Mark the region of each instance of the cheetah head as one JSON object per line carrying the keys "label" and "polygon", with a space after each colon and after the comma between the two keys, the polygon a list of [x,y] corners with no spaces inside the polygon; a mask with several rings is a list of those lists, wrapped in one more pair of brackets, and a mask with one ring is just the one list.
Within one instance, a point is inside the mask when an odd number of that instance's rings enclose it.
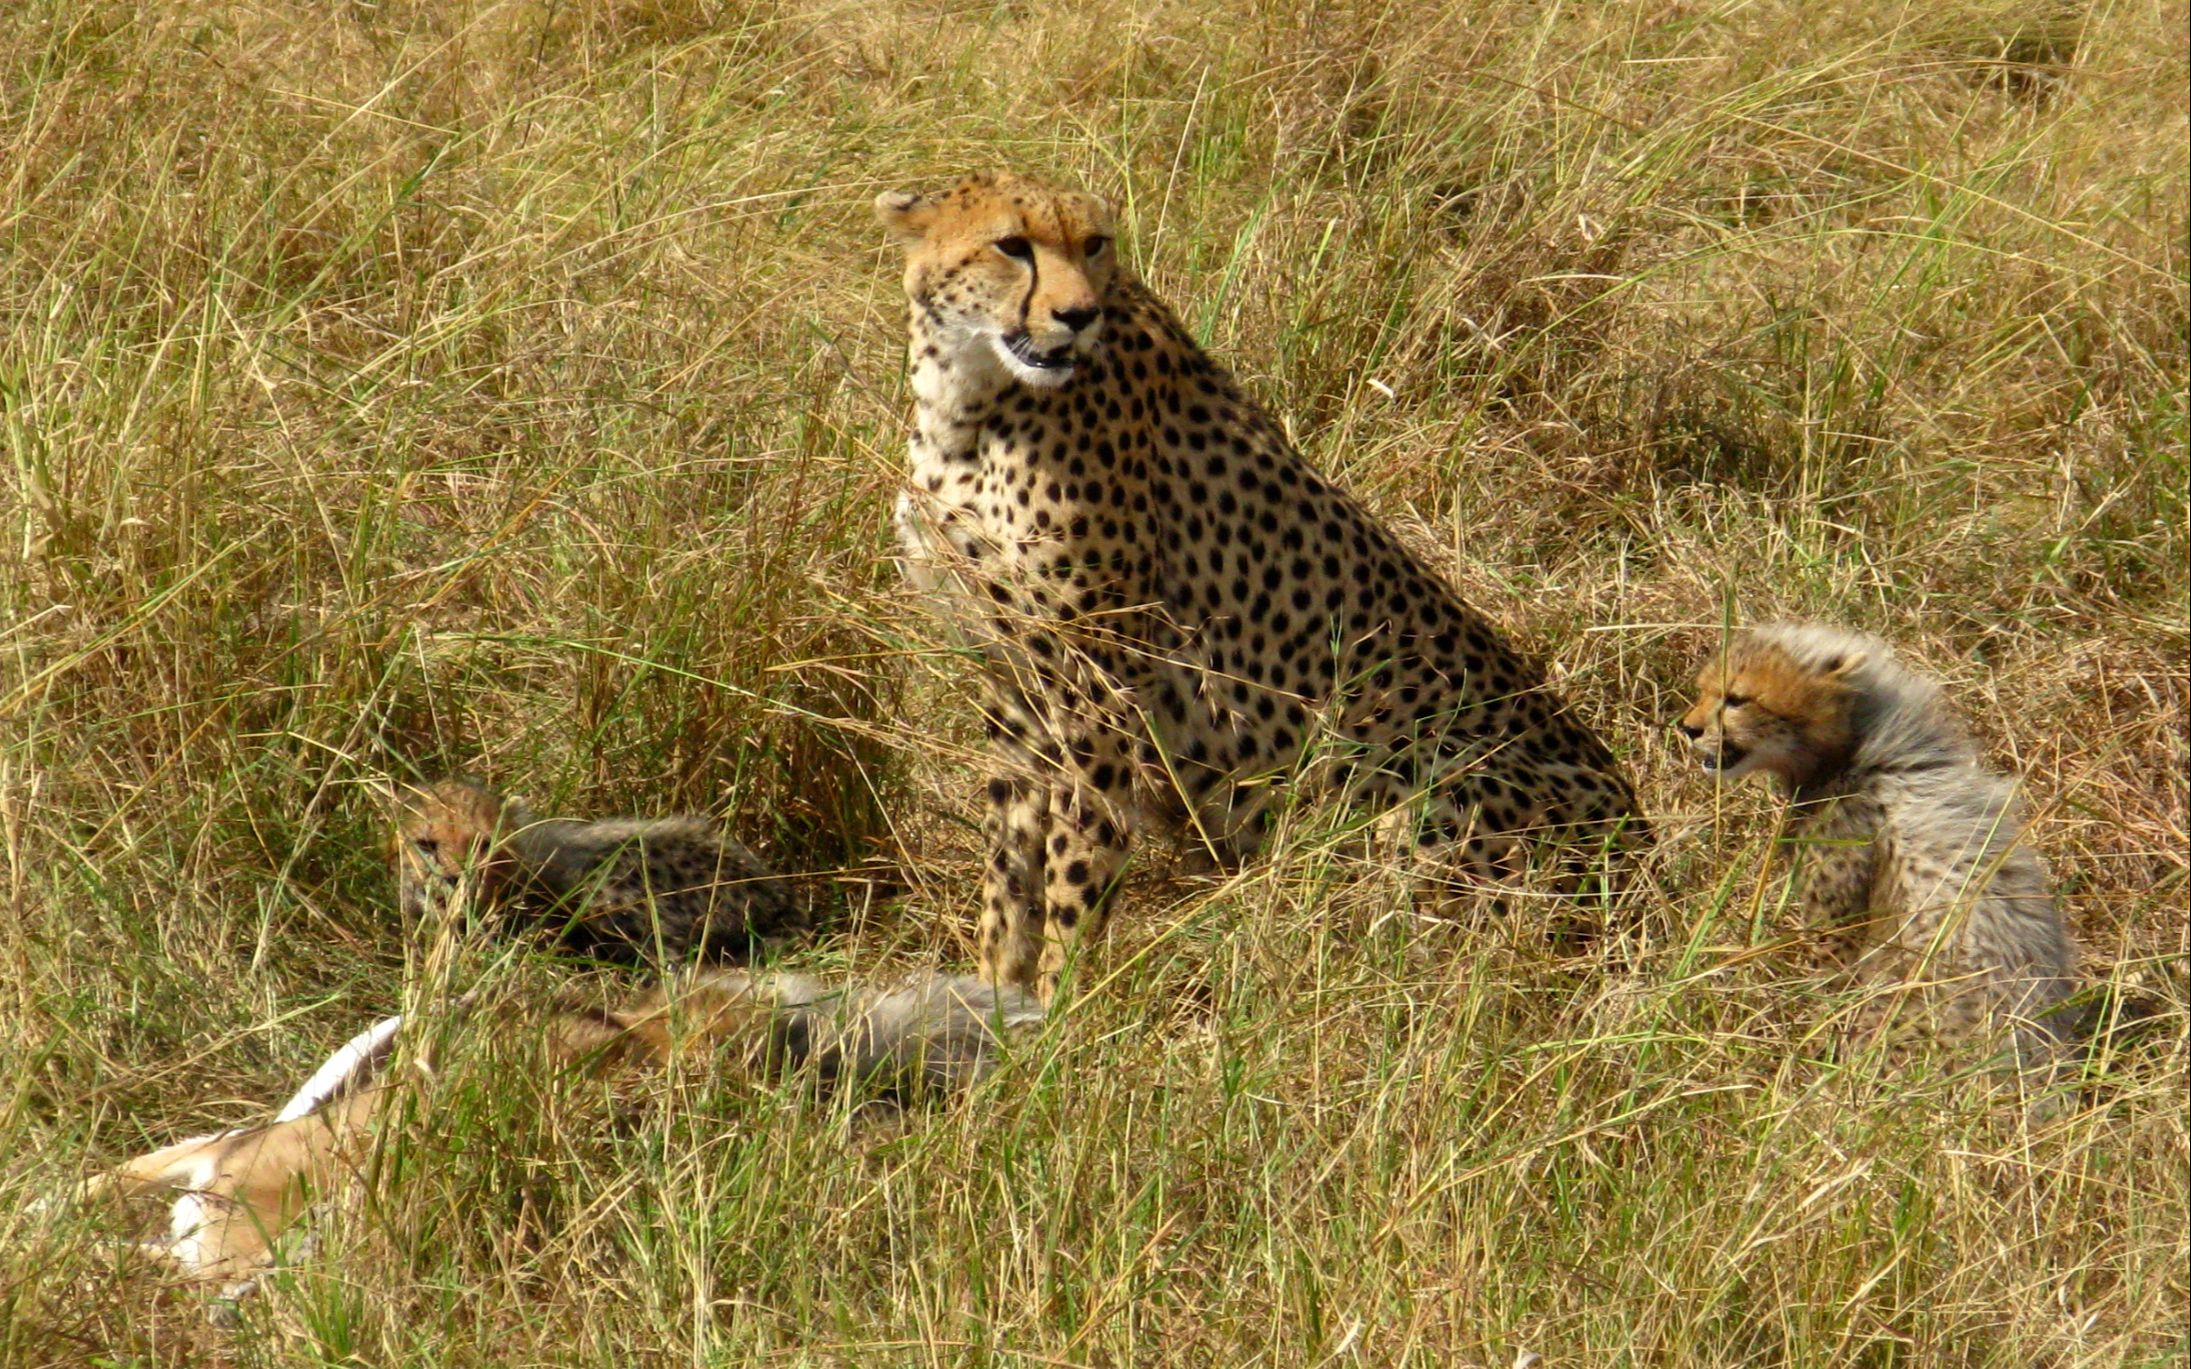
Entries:
{"label": "cheetah head", "polygon": [[950,190],[934,194],[889,191],[874,201],[878,219],[907,252],[906,288],[918,315],[930,324],[931,338],[950,363],[1000,367],[1006,377],[1033,388],[1064,386],[1095,346],[1102,328],[1104,299],[1115,273],[1112,218],[1104,203],[1085,193],[1058,190],[1008,174],[971,176]]}
{"label": "cheetah head", "polygon": [[501,883],[507,859],[496,844],[510,822],[503,800],[482,786],[466,779],[449,779],[423,785],[395,782],[380,786],[380,795],[393,815],[392,853],[398,877],[399,906],[410,919],[429,920],[446,913],[467,891],[487,902]]}
{"label": "cheetah head", "polygon": [[1755,774],[1770,777],[1791,793],[1844,767],[1853,749],[1856,690],[1852,677],[1867,659],[1862,653],[1830,654],[1804,661],[1769,637],[1747,633],[1735,639],[1699,671],[1697,700],[1677,725],[1705,769],[1730,779]]}

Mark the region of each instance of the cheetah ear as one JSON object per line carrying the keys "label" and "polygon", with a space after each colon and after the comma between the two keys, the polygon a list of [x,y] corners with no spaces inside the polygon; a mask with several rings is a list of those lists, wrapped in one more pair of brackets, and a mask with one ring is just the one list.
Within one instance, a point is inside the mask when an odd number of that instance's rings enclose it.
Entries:
{"label": "cheetah ear", "polygon": [[1830,679],[1846,681],[1868,660],[1866,653],[1859,651],[1853,651],[1843,655],[1831,658],[1823,664],[1823,673]]}
{"label": "cheetah ear", "polygon": [[890,191],[876,196],[874,210],[879,221],[895,242],[902,246],[910,247],[922,241],[935,218],[936,208],[934,202],[926,196],[906,191]]}

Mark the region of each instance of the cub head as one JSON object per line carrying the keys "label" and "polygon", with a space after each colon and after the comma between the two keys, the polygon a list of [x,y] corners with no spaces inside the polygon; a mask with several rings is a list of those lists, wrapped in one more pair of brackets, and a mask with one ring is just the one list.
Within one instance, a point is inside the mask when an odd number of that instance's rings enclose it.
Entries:
{"label": "cub head", "polygon": [[465,887],[487,902],[503,881],[507,860],[496,846],[510,819],[503,801],[483,786],[465,779],[447,779],[420,786],[394,780],[380,787],[380,795],[393,814],[392,857],[397,870],[399,903],[407,917],[426,920],[444,913]]}
{"label": "cub head", "polygon": [[1735,638],[1698,673],[1697,700],[1677,725],[1705,769],[1732,779],[1755,773],[1771,777],[1790,793],[1845,768],[1855,750],[1857,689],[1853,677],[1868,657],[1859,649],[1796,653],[1768,632],[1749,632]]}
{"label": "cub head", "polygon": [[1036,389],[1063,386],[1094,348],[1102,328],[1104,306],[1115,272],[1112,216],[1104,203],[1085,193],[1055,189],[1008,174],[975,175],[940,193],[889,192],[878,197],[874,207],[883,226],[907,252],[906,287],[918,316],[926,321],[946,363],[999,364],[1006,377]]}

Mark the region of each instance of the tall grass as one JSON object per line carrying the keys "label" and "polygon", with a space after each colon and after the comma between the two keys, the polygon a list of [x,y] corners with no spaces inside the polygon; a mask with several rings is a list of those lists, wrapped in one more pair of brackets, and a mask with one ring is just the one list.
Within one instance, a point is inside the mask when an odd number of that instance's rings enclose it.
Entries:
{"label": "tall grass", "polygon": [[[0,838],[8,855],[0,927],[0,1359],[8,1363],[1506,1363],[2111,1365],[2180,1362],[2191,1336],[2183,1036],[2187,746],[2187,71],[2183,4],[1274,5],[1212,0],[1121,7],[681,0],[341,4],[23,0],[0,15]],[[687,1077],[609,1107],[583,1083],[513,1089],[508,1061],[454,1058],[434,1125],[398,1139],[375,1196],[226,1333],[180,1290],[96,1243],[104,1214],[27,1214],[26,1203],[137,1147],[255,1117],[363,1020],[423,991],[419,938],[396,918],[366,776],[466,769],[572,812],[715,808],[789,870],[884,866],[892,898],[849,880],[837,932],[804,958],[825,969],[964,957],[976,868],[965,669],[896,588],[884,526],[903,447],[899,287],[864,206],[876,191],[1000,164],[1088,183],[1120,204],[1138,265],[1297,437],[1537,652],[1628,761],[1667,840],[1664,937],[1624,967],[1560,961],[1527,926],[1417,925],[1389,879],[1346,860],[1340,815],[1308,815],[1235,881],[1143,876],[1094,972],[1104,982],[972,1106],[887,1125],[795,1094]],[[1835,999],[1804,979],[1760,801],[1703,787],[1660,741],[1690,666],[1729,614],[1819,616],[1881,632],[1947,678],[1995,757],[2024,777],[2090,971],[2161,994],[2178,1048],[2109,1064],[2091,1102],[2037,1127],[1973,1089],[1952,1058],[1878,1078],[1824,1063]],[[453,973],[500,993],[544,992],[557,968],[470,946]]]}

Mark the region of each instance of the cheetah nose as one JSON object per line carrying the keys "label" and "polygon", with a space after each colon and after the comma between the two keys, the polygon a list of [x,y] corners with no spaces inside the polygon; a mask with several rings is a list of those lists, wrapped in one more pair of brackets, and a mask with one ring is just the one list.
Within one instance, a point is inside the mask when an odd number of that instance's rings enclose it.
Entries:
{"label": "cheetah nose", "polygon": [[1055,319],[1075,333],[1079,333],[1095,322],[1101,315],[1100,307],[1088,306],[1064,310],[1053,311]]}

